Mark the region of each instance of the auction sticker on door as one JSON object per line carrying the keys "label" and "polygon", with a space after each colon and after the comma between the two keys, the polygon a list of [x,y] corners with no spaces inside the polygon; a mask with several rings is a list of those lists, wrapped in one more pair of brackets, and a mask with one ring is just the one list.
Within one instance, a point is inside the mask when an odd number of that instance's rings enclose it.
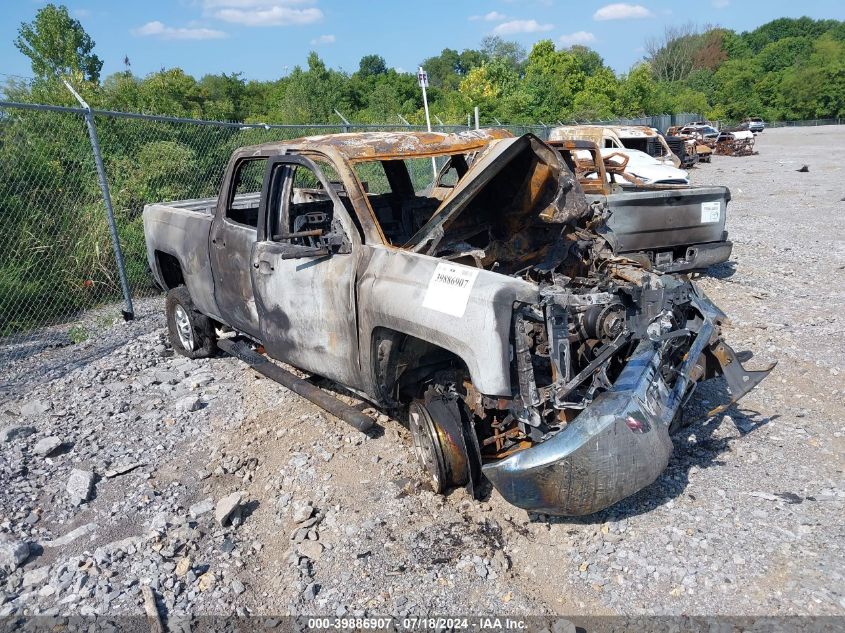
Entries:
{"label": "auction sticker on door", "polygon": [[478,274],[478,270],[454,264],[440,262],[437,266],[430,280],[423,302],[423,307],[439,311],[457,317],[463,317],[469,297]]}

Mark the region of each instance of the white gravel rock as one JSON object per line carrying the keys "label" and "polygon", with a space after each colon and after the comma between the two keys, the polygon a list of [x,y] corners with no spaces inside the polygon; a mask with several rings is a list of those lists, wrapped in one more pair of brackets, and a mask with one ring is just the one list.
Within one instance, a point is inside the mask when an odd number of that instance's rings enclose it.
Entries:
{"label": "white gravel rock", "polygon": [[233,514],[237,511],[240,506],[241,501],[243,497],[243,492],[237,491],[219,500],[216,505],[215,512],[215,520],[222,526],[228,525]]}
{"label": "white gravel rock", "polygon": [[24,573],[22,585],[25,588],[31,588],[40,585],[46,581],[49,576],[50,570],[50,566],[48,565],[29,570]]}
{"label": "white gravel rock", "polygon": [[310,519],[314,511],[313,505],[309,502],[295,502],[293,510],[293,520],[297,523],[302,523]]}
{"label": "white gravel rock", "polygon": [[33,452],[38,455],[46,457],[56,451],[63,443],[61,439],[55,436],[48,436],[38,441],[33,448]]}
{"label": "white gravel rock", "polygon": [[92,496],[94,489],[95,476],[93,472],[74,468],[71,473],[66,485],[66,490],[71,501],[75,505],[79,505],[83,502],[88,501]]}
{"label": "white gravel rock", "polygon": [[46,413],[52,409],[52,405],[50,402],[41,400],[30,400],[21,407],[21,415],[25,417],[30,417]]}
{"label": "white gravel rock", "polygon": [[207,498],[190,506],[189,511],[190,516],[195,519],[214,510],[215,506],[214,502],[212,498]]}
{"label": "white gravel rock", "polygon": [[29,546],[24,542],[6,534],[0,534],[0,569],[10,573],[16,570],[22,564],[26,561],[30,553]]}

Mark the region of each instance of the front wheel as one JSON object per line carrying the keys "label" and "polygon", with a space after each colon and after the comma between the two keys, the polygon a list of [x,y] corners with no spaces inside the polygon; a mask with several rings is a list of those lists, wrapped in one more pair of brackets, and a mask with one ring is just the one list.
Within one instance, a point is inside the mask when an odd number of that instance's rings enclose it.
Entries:
{"label": "front wheel", "polygon": [[408,412],[408,421],[413,440],[415,452],[421,467],[428,477],[434,492],[442,494],[455,487],[465,486],[471,494],[476,495],[476,487],[481,479],[481,457],[477,439],[469,417],[458,399],[438,393],[432,386],[426,393],[424,398],[415,400],[411,403]]}
{"label": "front wheel", "polygon": [[191,359],[206,358],[212,355],[216,350],[216,335],[214,327],[209,318],[196,311],[186,286],[179,286],[168,291],[165,304],[168,327],[169,339],[174,351]]}

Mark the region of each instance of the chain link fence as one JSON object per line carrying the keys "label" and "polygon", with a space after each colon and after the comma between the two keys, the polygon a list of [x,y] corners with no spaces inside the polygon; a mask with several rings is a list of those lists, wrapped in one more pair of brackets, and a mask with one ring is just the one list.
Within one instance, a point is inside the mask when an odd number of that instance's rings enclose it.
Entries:
{"label": "chain link fence", "polygon": [[[0,254],[0,364],[33,354],[48,346],[79,342],[120,318],[123,294],[103,196],[98,180],[94,154],[86,126],[86,109],[0,102],[0,233],[4,242]],[[247,125],[93,110],[91,114],[97,135],[111,196],[115,223],[121,246],[129,294],[134,300],[157,294],[148,270],[142,222],[143,206],[149,203],[216,196],[228,158],[237,147],[310,135],[371,130],[422,130],[422,126],[294,125]],[[503,126],[518,135],[530,132],[546,140],[551,125]],[[658,116],[614,123],[658,124]],[[435,131],[465,131],[467,126],[435,126]],[[690,121],[697,115],[676,115],[670,119],[689,117]]]}

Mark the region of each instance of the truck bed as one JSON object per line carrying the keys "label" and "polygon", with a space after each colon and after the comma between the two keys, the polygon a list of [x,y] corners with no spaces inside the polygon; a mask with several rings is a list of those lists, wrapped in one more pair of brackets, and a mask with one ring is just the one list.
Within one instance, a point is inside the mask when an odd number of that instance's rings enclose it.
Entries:
{"label": "truck bed", "polygon": [[[217,197],[209,198],[187,199],[146,206],[153,206],[166,207],[210,215],[214,214],[218,201]],[[251,206],[255,206],[260,199],[260,193],[252,193],[237,195],[232,206],[235,208],[247,208]]]}
{"label": "truck bed", "polygon": [[[610,231],[609,238],[615,254],[645,252],[666,270],[684,270],[703,267],[726,260],[730,253],[730,242],[726,241],[725,225],[727,204],[730,199],[730,191],[724,187],[644,188],[624,187],[621,191],[608,194],[589,194],[588,201],[604,203],[609,215],[606,225]],[[700,262],[689,262],[689,267],[674,260],[690,260],[690,255],[703,254]],[[690,254],[689,247],[701,247],[694,252]]]}

